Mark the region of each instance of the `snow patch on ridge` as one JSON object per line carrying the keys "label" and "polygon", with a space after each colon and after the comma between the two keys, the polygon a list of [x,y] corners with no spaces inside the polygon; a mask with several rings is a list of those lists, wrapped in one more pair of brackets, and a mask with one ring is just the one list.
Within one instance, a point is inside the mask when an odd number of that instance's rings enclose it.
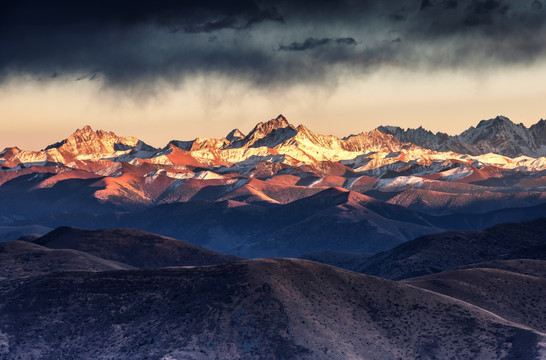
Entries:
{"label": "snow patch on ridge", "polygon": [[442,177],[442,180],[446,181],[450,181],[450,182],[458,180],[468,176],[472,174],[472,170],[469,168],[465,166],[466,167],[458,167],[445,171],[441,173]]}
{"label": "snow patch on ridge", "polygon": [[410,176],[398,176],[400,177],[385,179],[379,179],[374,188],[389,192],[400,191],[409,188],[421,188],[423,184],[424,179],[420,177]]}

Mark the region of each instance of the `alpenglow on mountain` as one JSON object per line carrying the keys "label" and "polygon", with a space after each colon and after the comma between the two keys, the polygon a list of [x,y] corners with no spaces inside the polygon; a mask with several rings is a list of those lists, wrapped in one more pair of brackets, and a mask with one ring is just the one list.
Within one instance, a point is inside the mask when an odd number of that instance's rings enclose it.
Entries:
{"label": "alpenglow on mountain", "polygon": [[222,252],[243,256],[298,256],[310,251],[334,251],[373,252],[382,251],[419,236],[451,229],[478,229],[504,221],[529,220],[546,214],[546,157],[519,155],[511,158],[506,152],[517,154],[533,151],[540,155],[545,141],[543,120],[527,129],[502,117],[485,121],[457,136],[434,134],[422,129],[406,130],[387,126],[343,138],[318,134],[302,125],[294,126],[283,115],[257,124],[247,135],[236,128],[223,138],[174,139],[162,148],[154,148],[138,138],[121,136],[86,126],[64,139],[37,152],[6,147],[0,154],[0,240],[19,234],[42,232],[63,225],[87,228],[134,227],[181,239]]}
{"label": "alpenglow on mountain", "polygon": [[[17,148],[6,148],[0,154],[3,167],[13,167],[9,164],[38,164],[47,162],[69,164],[75,160],[118,160],[147,159],[157,162],[174,147],[189,152],[195,152],[193,157],[203,160],[212,157],[198,151],[222,150],[219,158],[229,162],[236,162],[241,156],[239,149],[257,149],[261,148],[274,149],[280,154],[287,155],[304,162],[328,160],[355,160],[354,153],[385,152],[394,152],[404,150],[410,152],[418,147],[439,152],[453,152],[477,156],[492,153],[514,158],[520,156],[541,157],[546,155],[546,120],[542,120],[528,128],[521,124],[515,124],[505,117],[499,116],[490,120],[483,120],[475,127],[471,127],[459,135],[451,136],[441,132],[433,133],[420,127],[416,129],[404,129],[392,126],[381,126],[375,130],[345,137],[340,139],[334,136],[317,134],[302,125],[296,127],[289,123],[284,116],[280,115],[276,118],[256,125],[246,136],[239,129],[234,129],[222,139],[204,138],[197,138],[193,140],[173,140],[165,148],[157,149],[134,137],[121,137],[111,132],[101,130],[93,131],[90,126],[83,127],[67,138],[38,152],[21,150]],[[263,153],[259,151],[250,155],[247,151],[243,158]]]}

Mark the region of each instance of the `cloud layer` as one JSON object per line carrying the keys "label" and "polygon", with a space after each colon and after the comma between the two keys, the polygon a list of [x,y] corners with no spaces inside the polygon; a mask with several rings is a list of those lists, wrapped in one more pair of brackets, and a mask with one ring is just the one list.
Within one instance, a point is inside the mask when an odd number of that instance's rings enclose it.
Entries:
{"label": "cloud layer", "polygon": [[257,1],[142,1],[95,1],[91,2],[22,0],[5,2],[0,5],[0,43],[4,44],[0,56],[0,80],[15,74],[28,74],[45,79],[58,76],[67,76],[77,79],[103,79],[106,86],[125,88],[137,85],[151,85],[163,82],[177,83],[188,77],[204,73],[231,77],[258,85],[268,84],[274,86],[292,83],[321,81],[335,76],[338,71],[364,73],[386,66],[398,68],[423,70],[453,68],[478,70],[499,66],[528,64],[544,58],[546,45],[546,5],[539,0],[514,2],[505,0],[409,0],[377,1]]}

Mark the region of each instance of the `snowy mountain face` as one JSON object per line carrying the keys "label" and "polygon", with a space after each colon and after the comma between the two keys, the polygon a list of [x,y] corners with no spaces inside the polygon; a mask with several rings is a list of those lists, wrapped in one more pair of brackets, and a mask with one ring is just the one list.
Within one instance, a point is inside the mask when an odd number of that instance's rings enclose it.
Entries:
{"label": "snowy mountain face", "polygon": [[101,131],[103,130],[93,131],[90,126],[86,126],[83,128],[78,130],[66,139],[58,143],[49,146],[44,150],[57,149],[63,153],[71,154],[76,156],[102,154],[110,154],[119,151],[128,150],[136,147],[139,142],[138,138],[130,137],[120,137],[111,132]]}
{"label": "snowy mountain face", "polygon": [[[14,202],[23,202],[17,192],[23,190],[34,202],[34,191],[38,189],[54,198],[70,194],[75,189],[84,199],[129,208],[197,200],[212,201],[234,201],[244,204],[256,203],[287,204],[330,188],[339,188],[388,200],[394,205],[416,209],[420,211],[445,213],[537,205],[546,200],[546,157],[517,156],[513,158],[503,154],[535,151],[545,148],[546,121],[542,120],[528,129],[502,118],[484,121],[455,137],[440,133],[435,134],[422,128],[406,130],[394,127],[384,127],[343,138],[315,133],[303,125],[293,126],[283,115],[258,124],[246,135],[236,129],[220,139],[202,138],[187,141],[173,140],[163,148],[156,149],[133,137],[124,137],[102,130],[95,131],[88,126],[78,130],[65,139],[40,151],[28,151],[8,147],[0,153],[0,195],[5,201],[5,211],[10,211],[8,197],[12,196]],[[78,203],[76,197],[59,202],[59,211],[70,209]],[[21,213],[31,210],[23,207]],[[59,193],[66,186],[69,190]]]}
{"label": "snowy mountain face", "polygon": [[280,114],[278,117],[270,121],[258,123],[255,127],[246,137],[237,140],[230,145],[231,148],[265,147],[272,148],[291,138],[296,135],[297,131],[291,124],[289,124],[285,117]]}
{"label": "snowy mountain face", "polygon": [[442,132],[434,133],[421,127],[414,129],[409,129],[405,130],[399,127],[393,126],[381,126],[376,129],[383,133],[392,135],[401,142],[406,142],[415,144],[424,148],[440,151],[444,151],[449,150],[445,147],[445,143],[449,140],[449,135]]}
{"label": "snowy mountain face", "polygon": [[94,162],[93,171],[99,171],[112,165],[108,162],[127,162],[201,166],[214,168],[220,166],[237,168],[243,166],[251,172],[254,167],[263,162],[279,162],[291,167],[304,164],[316,168],[324,167],[320,163],[325,161],[339,163],[358,171],[368,171],[368,175],[381,176],[387,171],[396,171],[411,165],[432,166],[430,171],[435,172],[432,164],[454,160],[474,166],[492,165],[507,169],[524,168],[535,171],[540,170],[544,161],[530,157],[506,158],[507,154],[515,155],[537,153],[546,148],[544,137],[546,130],[545,120],[528,129],[521,124],[517,125],[502,117],[480,122],[476,128],[472,127],[460,135],[452,136],[442,133],[433,133],[422,128],[405,130],[395,127],[381,127],[375,130],[343,138],[315,133],[303,125],[296,127],[289,123],[284,116],[280,115],[275,119],[259,123],[246,136],[235,128],[223,139],[199,138],[189,141],[172,140],[164,149],[156,149],[133,137],[120,137],[111,132],[93,130],[88,126],[78,130],[64,140],[37,152],[20,150],[16,148],[5,149],[0,155],[4,167],[43,165],[50,163],[60,164],[89,171],[90,162]]}
{"label": "snowy mountain face", "polygon": [[157,150],[138,139],[134,137],[120,137],[113,133],[101,130],[93,131],[89,125],[79,129],[67,138],[57,143],[47,146],[44,150],[38,151],[13,151],[3,156],[6,157],[10,154],[9,159],[18,164],[38,164],[55,163],[67,165],[75,161],[95,161],[111,159],[121,157],[121,160],[125,160],[140,156],[148,156]]}
{"label": "snowy mountain face", "polygon": [[541,157],[546,155],[546,121],[542,120],[528,128],[521,124],[516,124],[505,117],[500,116],[489,120],[483,120],[475,127],[471,127],[458,135],[452,136],[441,132],[433,133],[420,127],[416,129],[404,129],[392,126],[382,126],[377,129],[384,133],[392,135],[402,142],[410,142],[424,148],[440,151],[452,151],[464,154],[475,155],[481,155],[492,153],[503,155],[514,158],[520,156]]}
{"label": "snowy mountain face", "polygon": [[226,137],[226,138],[229,142],[233,142],[237,140],[243,139],[246,136],[238,129],[233,129]]}
{"label": "snowy mountain face", "polygon": [[529,130],[534,141],[534,143],[538,148],[538,154],[546,154],[546,120],[542,119],[540,121],[530,127]]}

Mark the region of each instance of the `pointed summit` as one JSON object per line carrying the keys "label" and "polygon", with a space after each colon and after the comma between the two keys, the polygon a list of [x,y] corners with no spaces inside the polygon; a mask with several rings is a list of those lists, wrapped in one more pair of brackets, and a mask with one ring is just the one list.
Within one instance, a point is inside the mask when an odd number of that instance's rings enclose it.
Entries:
{"label": "pointed summit", "polygon": [[9,147],[3,148],[5,149],[0,152],[0,158],[11,158],[11,157],[16,155],[22,151],[16,146],[13,147]]}
{"label": "pointed summit", "polygon": [[272,148],[297,134],[296,128],[288,122],[286,118],[281,113],[279,116],[266,122],[259,122],[254,128],[245,138],[233,143],[232,147],[236,148],[243,147],[259,147],[264,146]]}
{"label": "pointed summit", "polygon": [[75,133],[82,132],[86,133],[93,132],[93,130],[90,125],[86,125],[81,129],[77,129]]}
{"label": "pointed summit", "polygon": [[249,135],[256,131],[265,132],[269,132],[275,130],[289,127],[293,129],[295,129],[295,127],[290,124],[285,117],[281,114],[280,114],[274,119],[272,119],[266,122],[262,122],[258,123],[254,129],[249,134]]}
{"label": "pointed summit", "polygon": [[492,127],[507,126],[511,126],[516,125],[508,118],[504,116],[500,115],[492,119],[486,120],[481,120],[476,127],[478,130],[478,128],[489,127],[494,126]]}
{"label": "pointed summit", "polygon": [[281,114],[279,114],[274,120],[278,122],[279,122],[283,123],[288,124],[288,122],[286,118]]}
{"label": "pointed summit", "polygon": [[546,143],[546,122],[539,122],[528,129],[521,123],[517,124],[511,121],[508,117],[500,115],[494,118],[480,121],[476,126],[472,126],[458,135],[450,135],[441,132],[433,133],[421,127],[407,130],[391,126],[381,126],[376,129],[392,135],[403,143],[410,142],[421,147],[443,152],[452,151],[463,154],[480,155],[491,153],[500,154],[514,158],[523,155],[538,157],[545,155]]}
{"label": "pointed summit", "polygon": [[468,153],[474,155],[480,154],[495,153],[505,155],[514,158],[521,155],[525,155],[532,156],[536,154],[536,149],[540,147],[536,144],[528,130],[523,124],[516,124],[506,117],[502,116],[498,116],[492,119],[480,121],[476,128],[472,127],[457,136],[457,140],[464,145],[460,152]]}
{"label": "pointed summit", "polygon": [[140,149],[151,148],[134,137],[122,137],[118,136],[114,133],[101,130],[94,131],[88,124],[82,128],[77,130],[67,138],[54,144],[48,146],[45,150],[57,149],[64,156],[69,158],[74,157],[100,157],[113,154],[117,151],[124,151],[136,148]]}
{"label": "pointed summit", "polygon": [[236,141],[241,139],[245,137],[245,135],[238,129],[233,129],[226,137],[226,139],[230,142]]}

